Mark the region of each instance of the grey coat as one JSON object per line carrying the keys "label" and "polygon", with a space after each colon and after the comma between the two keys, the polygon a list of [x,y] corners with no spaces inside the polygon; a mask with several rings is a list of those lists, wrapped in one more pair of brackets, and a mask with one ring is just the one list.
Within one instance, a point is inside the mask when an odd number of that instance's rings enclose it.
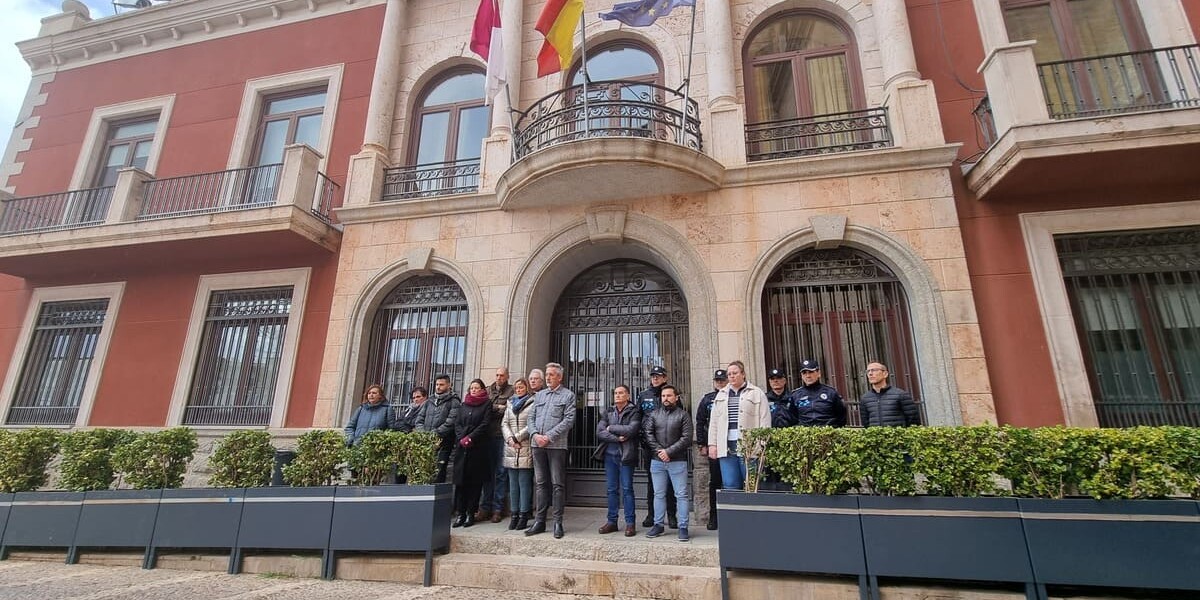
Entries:
{"label": "grey coat", "polygon": [[575,394],[564,386],[560,385],[556,390],[544,389],[538,392],[533,400],[533,405],[527,410],[530,412],[527,424],[527,430],[531,438],[535,434],[542,434],[550,438],[550,443],[544,448],[566,450],[568,446],[568,436],[574,425],[576,406]]}
{"label": "grey coat", "polygon": [[436,395],[429,397],[422,405],[420,411],[416,416],[414,429],[418,431],[430,431],[439,435],[443,440],[443,449],[454,448],[454,425],[461,403],[460,397],[451,392],[440,398]]}

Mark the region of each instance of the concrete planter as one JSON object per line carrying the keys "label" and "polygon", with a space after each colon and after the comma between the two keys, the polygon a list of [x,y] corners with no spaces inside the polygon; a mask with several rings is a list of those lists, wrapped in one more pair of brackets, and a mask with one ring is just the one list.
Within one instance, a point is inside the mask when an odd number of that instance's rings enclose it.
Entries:
{"label": "concrete planter", "polygon": [[351,487],[337,487],[335,496],[324,577],[333,578],[336,552],[398,552],[421,553],[425,555],[424,583],[428,587],[432,582],[432,553],[449,551],[453,485],[447,484],[428,485],[394,485]]}
{"label": "concrete planter", "polygon": [[240,527],[238,532],[234,560],[235,573],[240,569],[243,550],[321,550],[325,561],[329,560],[329,545],[336,487],[284,487],[250,488],[245,490]]}
{"label": "concrete planter", "polygon": [[73,545],[76,549],[91,548],[135,548],[144,550],[143,567],[150,556],[150,548],[163,490],[101,490],[85,492]]}
{"label": "concrete planter", "polygon": [[18,547],[68,548],[67,563],[73,563],[75,558],[74,539],[84,496],[84,492],[20,492],[13,495],[7,523],[0,546],[0,559],[6,558],[9,549]]}
{"label": "concrete planter", "polygon": [[1019,504],[1036,581],[1042,588],[1043,598],[1045,584],[1183,590],[1200,591],[1200,511],[1196,502],[1181,500],[1114,500],[1068,499],[1058,500],[1020,499]]}
{"label": "concrete planter", "polygon": [[2,541],[4,532],[7,524],[8,518],[11,508],[13,494],[5,493],[0,495],[0,541]]}
{"label": "concrete planter", "polygon": [[866,561],[873,591],[879,597],[877,577],[1007,582],[1025,583],[1028,597],[1035,594],[1034,580],[1017,500],[1010,498],[894,497],[861,496],[859,502]]}
{"label": "concrete planter", "polygon": [[147,557],[146,566],[153,568],[159,550],[164,548],[215,549],[230,549],[229,573],[235,572],[235,552],[241,520],[245,490],[240,488],[223,489],[167,489],[162,492],[150,550]]}
{"label": "concrete planter", "polygon": [[729,598],[727,570],[734,569],[857,576],[859,583],[860,597],[865,600],[870,596],[858,496],[829,496],[780,493],[751,493],[721,489],[717,494],[719,554],[723,598]]}

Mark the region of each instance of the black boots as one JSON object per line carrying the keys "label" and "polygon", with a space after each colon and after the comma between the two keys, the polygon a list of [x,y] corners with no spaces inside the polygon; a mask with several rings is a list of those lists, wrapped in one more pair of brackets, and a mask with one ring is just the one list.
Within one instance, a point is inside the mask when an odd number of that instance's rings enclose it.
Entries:
{"label": "black boots", "polygon": [[706,524],[706,529],[710,531],[718,529],[718,525],[716,513],[715,509],[712,509]]}
{"label": "black boots", "polygon": [[516,523],[516,529],[522,530],[527,528],[529,524],[529,520],[532,514],[528,512],[523,512],[517,514],[518,519]]}
{"label": "black boots", "polygon": [[518,524],[520,520],[520,513],[513,512],[511,516],[510,522],[508,526],[508,530],[514,530],[518,528]]}
{"label": "black boots", "polygon": [[546,525],[544,521],[535,521],[524,533],[525,536],[531,536],[543,533],[546,531]]}
{"label": "black boots", "polygon": [[456,528],[461,527],[465,525],[467,521],[468,515],[464,513],[460,513],[455,521],[453,522],[452,527]]}

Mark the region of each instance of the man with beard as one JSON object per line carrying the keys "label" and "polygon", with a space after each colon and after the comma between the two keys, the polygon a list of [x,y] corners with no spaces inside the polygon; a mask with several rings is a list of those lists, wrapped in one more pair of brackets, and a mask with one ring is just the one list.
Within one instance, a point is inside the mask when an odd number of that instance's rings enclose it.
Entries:
{"label": "man with beard", "polygon": [[[667,383],[668,379],[666,369],[660,366],[654,366],[649,372],[650,386],[642,390],[638,395],[638,405],[644,416],[648,416],[661,405],[661,390]],[[653,520],[655,491],[654,481],[650,474],[650,470],[653,454],[649,445],[643,443],[642,465],[647,475],[647,517],[643,520],[642,527],[650,527],[654,524]],[[677,523],[675,505],[675,496],[671,481],[668,477],[666,481],[669,487],[666,491],[668,525],[673,529],[678,527]]]}
{"label": "man with beard", "polygon": [[415,430],[435,432],[442,440],[438,450],[438,469],[435,483],[444,483],[446,479],[447,467],[450,456],[457,442],[454,438],[454,424],[462,401],[452,390],[449,375],[440,374],[435,379],[435,391],[434,396],[424,402],[415,420]]}

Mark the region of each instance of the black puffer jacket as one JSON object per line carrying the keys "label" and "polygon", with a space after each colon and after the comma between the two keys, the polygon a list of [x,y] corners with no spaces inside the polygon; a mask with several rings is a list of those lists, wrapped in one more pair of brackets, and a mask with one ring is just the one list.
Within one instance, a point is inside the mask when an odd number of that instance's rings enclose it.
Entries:
{"label": "black puffer jacket", "polygon": [[902,427],[920,424],[919,411],[910,393],[900,388],[889,386],[878,392],[872,389],[867,391],[861,399],[860,409],[863,427],[882,426]]}
{"label": "black puffer jacket", "polygon": [[430,431],[439,435],[443,440],[443,449],[449,450],[454,447],[454,424],[459,410],[462,403],[458,396],[451,391],[442,396],[434,395],[425,401],[415,419],[414,428],[419,431]]}
{"label": "black puffer jacket", "polygon": [[690,413],[677,405],[672,408],[661,406],[649,415],[643,417],[643,435],[645,443],[652,452],[652,458],[657,458],[657,451],[664,448],[672,460],[686,459],[689,450],[693,441],[693,425]]}

